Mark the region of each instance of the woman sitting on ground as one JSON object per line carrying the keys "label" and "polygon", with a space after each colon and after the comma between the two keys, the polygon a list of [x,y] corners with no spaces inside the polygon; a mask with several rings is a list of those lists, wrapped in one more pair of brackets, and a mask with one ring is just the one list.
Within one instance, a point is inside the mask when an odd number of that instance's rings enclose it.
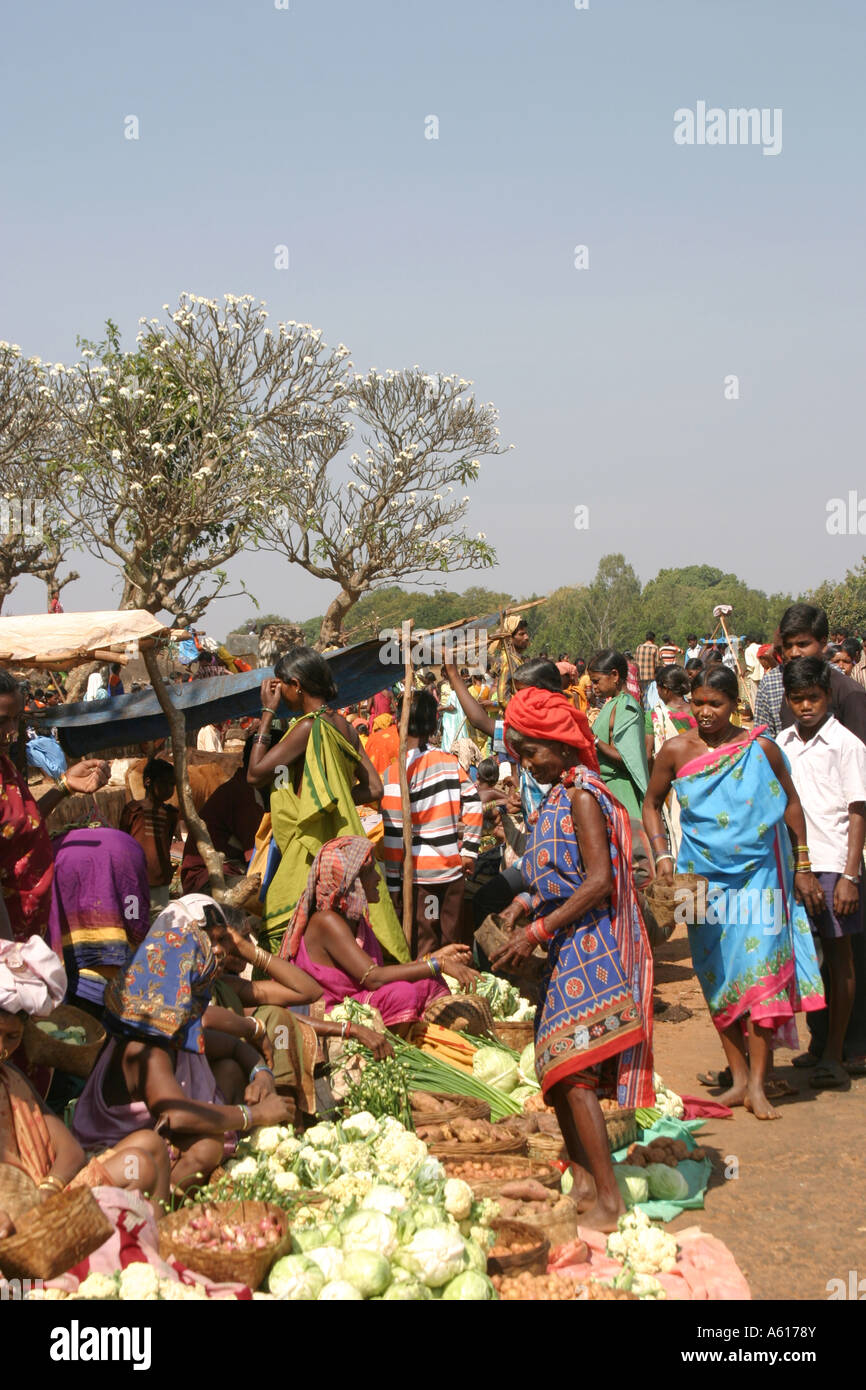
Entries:
{"label": "woman sitting on ground", "polygon": [[349,836],[330,841],[319,852],[310,871],[305,892],[299,902],[281,948],[281,957],[291,960],[321,985],[328,1010],[350,998],[377,1009],[386,1025],[399,1033],[421,1019],[432,1000],[449,992],[441,979],[443,971],[467,986],[478,977],[469,966],[470,948],[455,944],[442,947],[420,961],[384,966],[382,952],[371,928],[367,906],[376,902],[381,888],[371,846],[365,838]]}
{"label": "woman sitting on ground", "polygon": [[[59,957],[37,936],[21,944],[0,940],[0,1162],[18,1168],[33,1180],[42,1199],[71,1186],[134,1188],[160,1202],[169,1196],[169,1155],[164,1143],[151,1129],[129,1132],[116,1145],[90,1159],[60,1119],[45,1104],[21,1072],[7,1060],[21,1044],[28,1016],[37,1018],[49,1015],[66,994],[66,975]],[[0,1238],[14,1233],[14,1224],[8,1213],[0,1209]]]}
{"label": "woman sitting on ground", "polygon": [[154,1128],[172,1143],[171,1184],[176,1189],[184,1189],[200,1178],[206,1179],[222,1159],[227,1141],[231,1151],[236,1131],[245,1132],[255,1126],[284,1123],[290,1118],[290,1105],[275,1092],[274,1077],[257,1050],[235,1036],[202,1028],[202,1017],[210,1002],[212,985],[222,964],[226,925],[217,919],[204,930],[193,907],[179,899],[161,913],[124,972],[106,987],[104,1023],[111,1036],[76,1105],[72,1132],[85,1148],[117,1143],[135,1129]]}

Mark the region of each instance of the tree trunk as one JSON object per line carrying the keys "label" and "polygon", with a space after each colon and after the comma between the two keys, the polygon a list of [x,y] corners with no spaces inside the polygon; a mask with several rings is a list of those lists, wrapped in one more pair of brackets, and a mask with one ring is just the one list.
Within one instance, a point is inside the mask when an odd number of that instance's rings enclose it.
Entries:
{"label": "tree trunk", "polygon": [[67,681],[66,690],[66,704],[79,702],[83,697],[90,675],[99,670],[105,663],[101,662],[87,662],[73,669]]}
{"label": "tree trunk", "polygon": [[362,591],[354,592],[343,589],[329,605],[322,622],[319,638],[315,645],[317,650],[322,651],[331,647],[344,645],[343,632],[343,624],[346,616],[362,595]]}
{"label": "tree trunk", "polygon": [[214,847],[207,828],[195,809],[188,775],[185,740],[186,734],[183,713],[175,707],[171,700],[158,668],[156,648],[145,648],[142,654],[153,689],[169,724],[174,765],[175,782],[181,809],[187,828],[208,871],[210,895],[221,901],[226,891],[221,857]]}

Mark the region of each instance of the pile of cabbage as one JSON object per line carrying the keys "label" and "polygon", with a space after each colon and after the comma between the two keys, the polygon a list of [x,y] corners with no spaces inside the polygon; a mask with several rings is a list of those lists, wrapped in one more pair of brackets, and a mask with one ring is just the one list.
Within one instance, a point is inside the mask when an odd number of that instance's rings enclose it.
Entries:
{"label": "pile of cabbage", "polygon": [[[482,972],[473,987],[472,992],[488,1000],[494,1020],[516,1022],[534,1021],[536,1008],[530,1001],[521,996],[518,988],[504,979],[486,972]],[[446,975],[444,979],[452,993],[457,994],[463,992],[461,987],[455,979]]]}
{"label": "pile of cabbage", "polygon": [[494,1046],[482,1046],[477,1049],[473,1058],[473,1074],[485,1083],[522,1104],[540,1089],[536,1076],[534,1043],[529,1043],[518,1057],[506,1049]]}
{"label": "pile of cabbage", "polygon": [[325,1201],[296,1205],[291,1219],[292,1253],[279,1259],[271,1269],[266,1289],[275,1298],[289,1300],[489,1300],[497,1296],[486,1273],[487,1251],[496,1239],[489,1225],[499,1212],[495,1202],[477,1199],[464,1181],[448,1178],[442,1164],[429,1154],[425,1144],[390,1115],[379,1119],[361,1111],[337,1123],[321,1122],[297,1137],[287,1126],[256,1129],[239,1147],[237,1157],[226,1166],[237,1196],[261,1193],[270,1186],[290,1198],[314,1189]]}

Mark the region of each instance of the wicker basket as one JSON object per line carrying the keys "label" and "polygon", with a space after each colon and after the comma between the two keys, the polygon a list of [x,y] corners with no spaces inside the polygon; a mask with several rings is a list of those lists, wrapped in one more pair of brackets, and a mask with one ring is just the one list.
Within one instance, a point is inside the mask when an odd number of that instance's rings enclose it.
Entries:
{"label": "wicker basket", "polygon": [[499,1235],[521,1238],[533,1242],[531,1249],[510,1255],[488,1255],[488,1263],[487,1270],[489,1275],[512,1275],[523,1272],[535,1274],[546,1274],[550,1243],[542,1234],[539,1228],[522,1222],[509,1220],[494,1220],[490,1227]]}
{"label": "wicker basket", "polygon": [[45,1032],[37,1026],[37,1020],[30,1016],[25,1026],[24,1045],[28,1058],[35,1065],[42,1065],[84,1079],[89,1076],[101,1051],[107,1036],[102,1024],[92,1015],[73,1006],[64,1004],[58,1006],[44,1021],[50,1021],[60,1028],[78,1025],[84,1029],[87,1041],[80,1045],[55,1040],[53,1035]]}
{"label": "wicker basket", "polygon": [[429,1153],[440,1159],[473,1159],[477,1157],[489,1157],[499,1155],[525,1155],[527,1145],[525,1136],[510,1135],[501,1139],[473,1143],[443,1142],[435,1142],[428,1145]]}
{"label": "wicker basket", "polygon": [[565,1150],[564,1141],[561,1134],[532,1133],[527,1138],[527,1153],[529,1157],[544,1161],[553,1162],[565,1158]]}
{"label": "wicker basket", "polygon": [[705,877],[694,874],[675,874],[671,882],[653,879],[643,892],[663,941],[669,938],[678,922],[694,923],[700,921],[700,905],[706,903],[708,881]]}
{"label": "wicker basket", "polygon": [[[291,1248],[290,1213],[269,1203],[243,1200],[239,1201],[221,1201],[184,1208],[165,1217],[158,1225],[160,1257],[167,1260],[173,1258],[185,1266],[217,1282],[240,1282],[254,1291],[260,1287],[273,1263]],[[265,1215],[276,1214],[280,1219],[283,1234],[280,1239],[261,1250],[204,1250],[191,1246],[182,1239],[184,1229],[194,1217],[200,1216],[205,1212],[213,1212],[225,1221],[258,1221]]]}
{"label": "wicker basket", "polygon": [[18,1221],[15,1234],[0,1241],[0,1267],[7,1278],[52,1279],[72,1268],[104,1244],[113,1234],[114,1228],[100,1208],[89,1187],[70,1188],[51,1196],[28,1212]]}
{"label": "wicker basket", "polygon": [[494,1021],[489,1003],[486,999],[470,995],[457,994],[435,997],[424,1011],[423,1022],[434,1023],[458,1032],[466,1032],[473,1036],[481,1037],[490,1035],[494,1028]]}
{"label": "wicker basket", "polygon": [[442,1124],[459,1117],[490,1120],[491,1116],[490,1107],[486,1102],[469,1097],[465,1097],[448,1093],[427,1093],[444,1103],[442,1110],[435,1113],[417,1109],[412,1103],[415,1093],[411,1092],[410,1097],[415,1125]]}
{"label": "wicker basket", "polygon": [[[549,1163],[520,1156],[505,1155],[509,1167],[516,1169],[513,1176],[506,1178],[484,1179],[465,1179],[477,1198],[489,1197],[496,1198],[503,1186],[511,1182],[532,1178],[545,1187],[554,1188],[559,1185],[561,1173]],[[461,1161],[445,1157],[443,1164],[449,1176],[461,1176],[457,1170]]]}
{"label": "wicker basket", "polygon": [[534,1043],[534,1023],[530,1021],[517,1022],[505,1020],[495,1022],[493,1031],[500,1042],[506,1046],[519,1053],[529,1044]]}
{"label": "wicker basket", "polygon": [[41,1196],[34,1181],[21,1169],[11,1164],[0,1163],[0,1210],[5,1211],[11,1218],[14,1223],[28,1211],[40,1203]]}
{"label": "wicker basket", "polygon": [[636,1141],[639,1136],[639,1128],[634,1109],[621,1109],[616,1111],[604,1112],[609,1148],[614,1152]]}
{"label": "wicker basket", "polygon": [[534,1202],[523,1206],[520,1216],[520,1221],[538,1230],[541,1237],[548,1241],[552,1250],[578,1238],[579,1215],[577,1205],[568,1196],[561,1196],[557,1203]]}

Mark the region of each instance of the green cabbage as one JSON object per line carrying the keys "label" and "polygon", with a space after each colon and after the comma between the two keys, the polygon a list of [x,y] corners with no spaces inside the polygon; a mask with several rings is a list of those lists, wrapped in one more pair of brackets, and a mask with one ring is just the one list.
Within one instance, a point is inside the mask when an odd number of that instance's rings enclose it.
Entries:
{"label": "green cabbage", "polygon": [[465,1243],[454,1226],[441,1226],[418,1231],[409,1243],[400,1249],[395,1257],[397,1262],[429,1287],[436,1288],[446,1284],[465,1268]]}
{"label": "green cabbage", "polygon": [[365,1249],[355,1249],[344,1255],[340,1277],[354,1285],[365,1299],[381,1295],[389,1285],[391,1278],[391,1272],[388,1260],[373,1251]]}
{"label": "green cabbage", "polygon": [[347,1301],[352,1300],[357,1301],[362,1300],[363,1296],[351,1283],[341,1279],[332,1281],[324,1285],[319,1295],[318,1301]]}
{"label": "green cabbage", "polygon": [[470,1238],[465,1240],[466,1254],[466,1268],[486,1275],[487,1267],[487,1251]]}
{"label": "green cabbage", "polygon": [[518,1065],[521,1079],[524,1084],[537,1085],[537,1078],[535,1060],[535,1043],[528,1043],[521,1053]]}
{"label": "green cabbage", "polygon": [[303,1253],[326,1246],[340,1248],[342,1242],[340,1234],[336,1227],[332,1225],[317,1226],[313,1225],[306,1227],[297,1227],[292,1230],[293,1253]]}
{"label": "green cabbage", "polygon": [[664,1164],[648,1164],[644,1171],[648,1182],[650,1198],[657,1200],[681,1201],[689,1196],[688,1184],[682,1173],[677,1169]]}
{"label": "green cabbage", "polygon": [[309,1251],[308,1258],[319,1266],[326,1281],[333,1281],[341,1278],[344,1258],[342,1250],[329,1245],[317,1248]]}
{"label": "green cabbage", "polygon": [[391,1256],[397,1247],[397,1228],[393,1220],[380,1211],[362,1209],[344,1219],[340,1225],[343,1250],[347,1253],[358,1250],[372,1251],[386,1257]]}
{"label": "green cabbage", "polygon": [[317,1264],[304,1255],[292,1254],[278,1259],[271,1269],[268,1279],[268,1291],[280,1299],[295,1301],[316,1301],[325,1283],[324,1274]]}
{"label": "green cabbage", "polygon": [[645,1202],[649,1199],[649,1186],[647,1178],[647,1170],[640,1167],[617,1162],[613,1167],[614,1175],[627,1208]]}
{"label": "green cabbage", "polygon": [[443,1301],[480,1301],[495,1300],[497,1295],[492,1283],[487,1276],[474,1270],[468,1270],[454,1277],[442,1291],[441,1297]]}
{"label": "green cabbage", "polygon": [[433,1294],[426,1286],[416,1281],[407,1281],[392,1284],[381,1297],[383,1301],[425,1301],[433,1299]]}
{"label": "green cabbage", "polygon": [[536,1085],[521,1085],[514,1088],[510,1094],[512,1099],[518,1102],[522,1105],[532,1096],[537,1094],[540,1088]]}
{"label": "green cabbage", "polygon": [[476,1051],[473,1060],[473,1074],[486,1084],[507,1094],[514,1090],[520,1081],[517,1063],[510,1054],[496,1047],[482,1047]]}

